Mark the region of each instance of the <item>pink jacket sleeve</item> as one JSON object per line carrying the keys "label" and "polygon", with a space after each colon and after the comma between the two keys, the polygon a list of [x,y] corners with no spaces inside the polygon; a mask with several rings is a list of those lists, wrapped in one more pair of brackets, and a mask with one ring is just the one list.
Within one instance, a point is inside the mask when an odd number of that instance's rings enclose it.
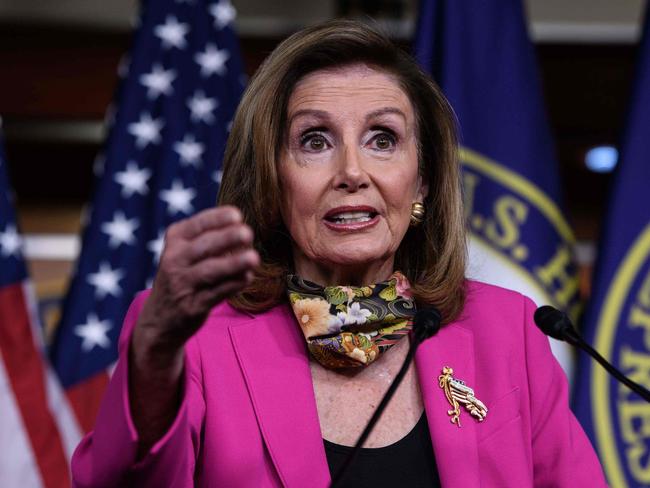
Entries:
{"label": "pink jacket sleeve", "polygon": [[607,485],[600,463],[590,442],[574,415],[568,407],[568,384],[564,372],[551,353],[549,341],[534,324],[533,315],[536,307],[530,299],[526,299],[525,307],[525,339],[528,386],[530,398],[534,484],[536,488],[548,488],[588,486],[592,488],[606,487]]}
{"label": "pink jacket sleeve", "polygon": [[[182,402],[173,424],[165,434],[140,461],[136,462],[138,435],[133,423],[130,412],[128,380],[128,350],[133,329],[140,311],[148,293],[144,292],[137,297],[129,308],[123,326],[118,347],[119,353],[118,362],[102,402],[95,425],[95,430],[86,435],[77,448],[72,459],[73,487],[120,487],[129,486],[148,487],[173,486],[178,487],[193,486],[195,463],[200,446],[201,432],[205,408],[200,377],[187,360],[188,355],[186,350],[184,370]],[[185,348],[193,347],[191,341]]]}

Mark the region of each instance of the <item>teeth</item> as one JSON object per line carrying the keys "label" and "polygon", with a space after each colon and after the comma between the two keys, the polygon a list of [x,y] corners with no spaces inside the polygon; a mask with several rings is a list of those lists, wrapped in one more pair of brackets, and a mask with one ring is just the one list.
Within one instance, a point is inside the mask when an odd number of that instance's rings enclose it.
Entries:
{"label": "teeth", "polygon": [[343,218],[337,217],[333,219],[337,223],[348,223],[365,222],[371,220],[369,216],[364,217],[347,219],[349,218]]}
{"label": "teeth", "polygon": [[370,217],[370,213],[368,212],[344,212],[342,213],[337,214],[332,218],[339,219],[355,219],[359,218]]}
{"label": "teeth", "polygon": [[366,222],[371,220],[371,216],[369,212],[344,212],[331,217],[331,219],[337,223],[349,223]]}

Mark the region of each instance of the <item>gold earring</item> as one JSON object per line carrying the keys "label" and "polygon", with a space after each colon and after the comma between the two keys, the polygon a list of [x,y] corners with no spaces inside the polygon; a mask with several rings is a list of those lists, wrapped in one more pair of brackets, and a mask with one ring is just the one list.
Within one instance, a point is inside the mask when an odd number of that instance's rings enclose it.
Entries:
{"label": "gold earring", "polygon": [[424,219],[425,213],[425,208],[423,204],[419,202],[413,202],[412,207],[410,218],[410,225],[415,227],[422,223]]}

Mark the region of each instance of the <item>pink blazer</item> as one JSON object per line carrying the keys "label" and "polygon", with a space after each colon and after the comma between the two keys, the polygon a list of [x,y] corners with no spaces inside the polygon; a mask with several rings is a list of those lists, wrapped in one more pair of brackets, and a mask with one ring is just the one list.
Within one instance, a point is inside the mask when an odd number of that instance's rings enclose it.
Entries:
{"label": "pink blazer", "polygon": [[[167,433],[140,462],[135,462],[138,436],[130,416],[128,392],[128,343],[146,292],[137,296],[126,317],[120,342],[120,357],[97,418],[95,429],[82,440],[71,461],[75,486],[84,487],[191,487],[327,487],[330,479],[318,418],[305,343],[288,306],[280,306],[257,316],[242,313],[225,304],[214,308],[202,329],[186,345],[183,400],[177,417]],[[566,377],[550,351],[549,342],[532,323],[534,304],[520,294],[477,282],[468,282],[468,299],[462,317],[422,344],[416,354],[417,371],[442,487],[606,487],[600,464],[585,434],[568,407]],[[489,409],[485,422],[478,423],[465,412],[461,414],[462,428],[452,424],[447,413],[449,406],[437,379],[444,365],[449,367],[472,388]]]}

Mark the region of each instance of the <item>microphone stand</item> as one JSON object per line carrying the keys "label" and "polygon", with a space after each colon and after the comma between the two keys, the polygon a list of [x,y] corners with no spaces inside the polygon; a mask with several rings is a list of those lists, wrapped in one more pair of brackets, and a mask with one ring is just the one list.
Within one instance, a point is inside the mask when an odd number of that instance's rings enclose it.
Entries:
{"label": "microphone stand", "polygon": [[[440,327],[440,314],[436,309],[430,308],[417,313],[415,318],[411,343],[407,354],[401,367],[356,443],[352,451],[348,456],[346,460],[337,473],[333,476],[330,488],[335,488],[342,480],[349,467],[356,457],[391,399],[409,368],[415,354],[417,348],[421,342],[437,333]],[[425,320],[430,322],[424,325]]]}
{"label": "microphone stand", "polygon": [[645,400],[650,403],[650,391],[644,387],[631,380],[611,364],[586,342],[575,328],[567,315],[551,306],[546,305],[540,307],[535,311],[534,320],[539,329],[546,335],[568,343],[585,351],[601,365],[611,375]]}
{"label": "microphone stand", "polygon": [[565,340],[571,344],[582,349],[592,357],[609,373],[619,381],[625,385],[631,390],[641,396],[645,401],[650,403],[650,391],[641,385],[633,381],[626,376],[619,370],[610,363],[599,353],[588,344],[575,330],[572,329],[566,333]]}

